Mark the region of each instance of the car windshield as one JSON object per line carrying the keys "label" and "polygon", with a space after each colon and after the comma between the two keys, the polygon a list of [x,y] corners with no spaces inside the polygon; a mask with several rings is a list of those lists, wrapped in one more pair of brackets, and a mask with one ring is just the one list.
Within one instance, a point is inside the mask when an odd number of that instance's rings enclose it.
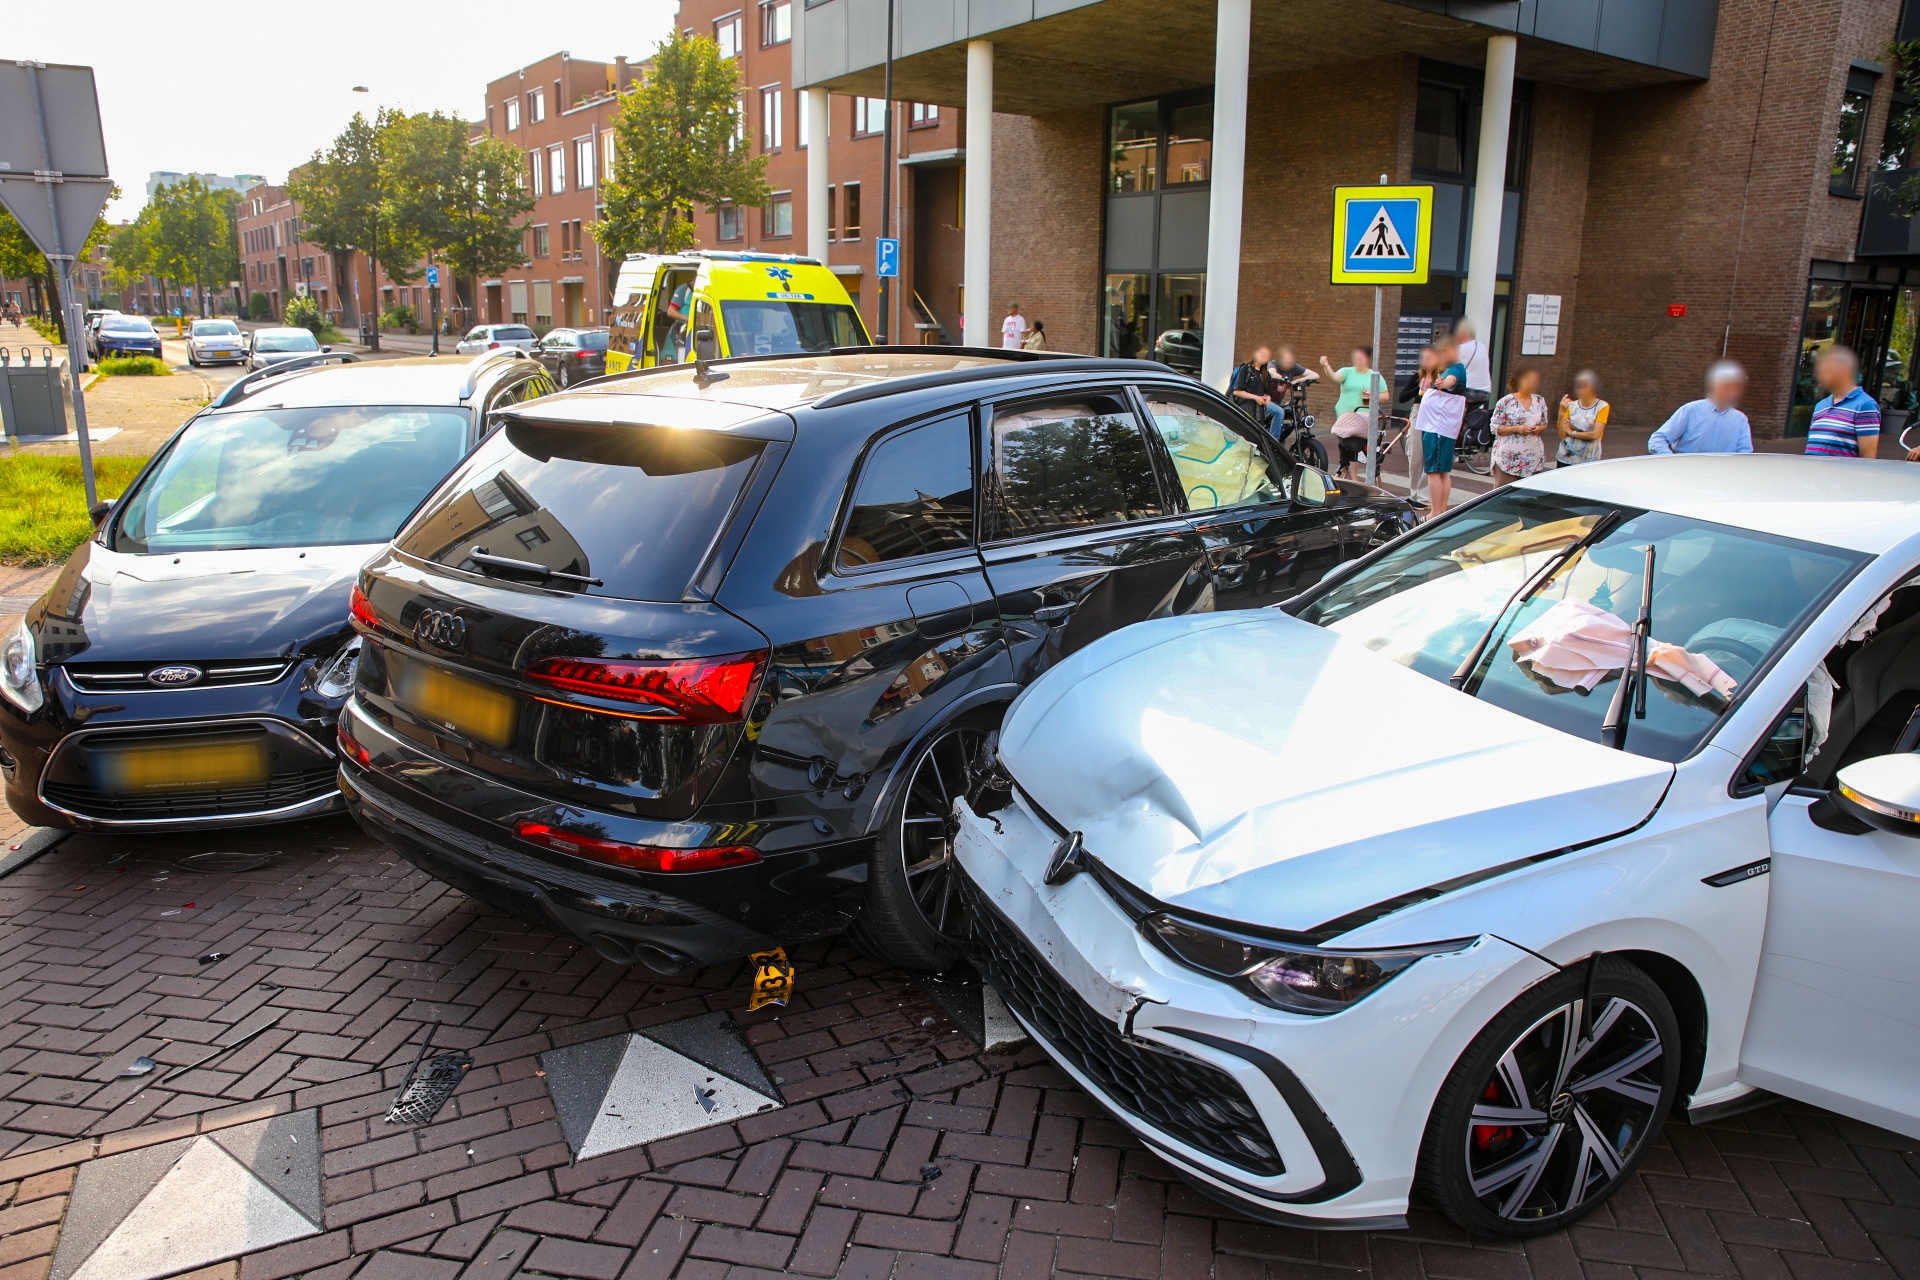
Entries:
{"label": "car windshield", "polygon": [[217,336],[237,336],[240,331],[233,322],[221,320],[195,321],[191,331],[194,337]]}
{"label": "car windshield", "polygon": [[317,351],[320,345],[314,335],[308,331],[303,330],[289,333],[261,333],[256,335],[254,346],[255,352],[290,352]]}
{"label": "car windshield", "polygon": [[578,338],[580,347],[587,350],[603,351],[608,349],[610,336],[608,331],[594,331],[579,333]]}
{"label": "car windshield", "polygon": [[498,340],[526,340],[534,337],[532,330],[524,326],[500,326],[493,331],[493,339]]}
{"label": "car windshield", "polygon": [[102,320],[102,331],[143,334],[149,334],[153,332],[151,324],[145,318],[135,317],[111,316]]}
{"label": "car windshield", "polygon": [[809,302],[763,301],[726,301],[721,306],[730,355],[802,354],[867,343],[852,306]]}
{"label": "car windshield", "polygon": [[[1505,611],[1462,689],[1547,726],[1597,742],[1630,648],[1624,637],[1639,617],[1648,546],[1653,547],[1652,640],[1645,718],[1629,717],[1625,748],[1641,756],[1673,762],[1692,754],[1765,664],[1794,638],[1812,615],[1867,559],[1858,553],[1680,516],[1543,493],[1513,489],[1434,525],[1307,603],[1297,616],[1355,639],[1384,656],[1442,682],[1452,677],[1513,596],[1561,556],[1568,556],[1526,600]],[[1601,536],[1575,551],[1597,529]]]}
{"label": "car windshield", "polygon": [[268,410],[210,415],[198,419],[177,438],[160,462],[120,504],[113,546],[134,554],[384,542],[463,455],[468,427],[468,415],[453,408],[375,407],[357,406]]}

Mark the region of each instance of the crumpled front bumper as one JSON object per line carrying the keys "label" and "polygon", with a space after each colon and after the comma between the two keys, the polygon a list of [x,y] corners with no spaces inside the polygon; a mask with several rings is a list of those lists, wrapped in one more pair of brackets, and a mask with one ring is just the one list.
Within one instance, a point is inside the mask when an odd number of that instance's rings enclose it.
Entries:
{"label": "crumpled front bumper", "polygon": [[[1012,1010],[1065,1070],[1201,1191],[1263,1220],[1326,1228],[1373,1229],[1402,1225],[1426,1120],[1441,1082],[1483,1020],[1483,1006],[1504,1004],[1511,971],[1524,953],[1489,938],[1456,953],[1425,958],[1346,1012],[1326,1017],[1290,1014],[1255,1002],[1224,982],[1180,965],[1158,949],[1090,873],[1049,888],[1043,874],[1059,835],[1019,802],[984,818],[962,803],[955,851],[976,913],[980,960]],[[1179,1094],[1210,1093],[1200,1111],[1179,1105]]]}

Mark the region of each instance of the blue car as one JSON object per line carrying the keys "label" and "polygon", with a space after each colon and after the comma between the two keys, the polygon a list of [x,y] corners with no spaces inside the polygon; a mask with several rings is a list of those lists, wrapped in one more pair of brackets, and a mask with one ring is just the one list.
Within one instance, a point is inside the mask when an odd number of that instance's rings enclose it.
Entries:
{"label": "blue car", "polygon": [[112,356],[150,355],[156,358],[162,358],[161,340],[148,319],[135,315],[109,315],[101,320],[97,340],[98,357],[102,359]]}

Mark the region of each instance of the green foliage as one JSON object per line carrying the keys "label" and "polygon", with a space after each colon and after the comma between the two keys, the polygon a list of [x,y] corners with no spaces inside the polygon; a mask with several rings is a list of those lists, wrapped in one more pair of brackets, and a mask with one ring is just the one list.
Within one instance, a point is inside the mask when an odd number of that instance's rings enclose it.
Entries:
{"label": "green foliage", "polygon": [[133,277],[149,274],[164,280],[193,285],[196,308],[205,304],[209,284],[221,285],[239,273],[236,245],[230,230],[228,196],[210,189],[195,175],[176,183],[160,185],[129,226],[114,236],[111,253],[117,273]]}
{"label": "green foliage", "polygon": [[287,301],[283,316],[283,323],[288,326],[306,328],[318,337],[328,326],[327,319],[320,309],[315,298],[296,296]]}
{"label": "green foliage", "polygon": [[250,297],[248,307],[249,317],[254,320],[266,320],[272,318],[270,302],[266,294],[255,290]]}
{"label": "green foliage", "polygon": [[64,341],[59,332],[58,328],[50,321],[36,314],[28,314],[25,318],[26,324],[48,342],[59,343]]}
{"label": "green foliage", "polygon": [[404,329],[411,333],[416,331],[418,323],[416,315],[409,305],[402,304],[393,304],[386,307],[380,314],[379,321],[381,327],[395,330]]}
{"label": "green foliage", "polygon": [[96,367],[101,376],[171,376],[172,370],[163,361],[147,355],[133,356],[109,356],[99,361]]}
{"label": "green foliage", "polygon": [[[0,207],[0,277],[39,278],[50,303],[57,306],[58,292],[51,264],[40,252],[17,221],[4,207]],[[102,217],[96,221],[81,251],[81,258],[106,245],[112,234],[111,226]],[[51,341],[64,342],[64,325],[56,318],[51,335],[43,333]],[[116,184],[110,189],[109,200],[119,198],[120,191]]]}
{"label": "green foliage", "polygon": [[614,171],[603,185],[604,216],[589,227],[606,252],[617,260],[633,252],[669,253],[690,247],[697,241],[691,220],[696,206],[712,208],[727,200],[745,208],[763,205],[772,193],[764,178],[765,156],[754,156],[738,137],[741,125],[736,63],[721,56],[717,42],[710,37],[675,34],[659,46],[646,82],[624,94],[615,124],[616,152]]}
{"label": "green foliage", "polygon": [[402,223],[395,210],[397,171],[386,159],[396,122],[405,118],[401,113],[383,108],[372,123],[357,112],[327,149],[289,177],[289,194],[301,204],[305,237],[333,253],[342,264],[350,251],[359,251],[378,264],[395,283],[409,283],[419,278],[417,264],[423,252],[413,227]]}
{"label": "green foliage", "polygon": [[[78,458],[47,455],[17,454],[0,459],[0,564],[33,565],[60,563],[92,533],[92,523],[88,516]],[[94,462],[98,492],[102,498],[118,498],[147,459],[96,455]]]}
{"label": "green foliage", "polygon": [[[1888,57],[1895,65],[1895,73],[1900,86],[1910,98],[1920,94],[1920,41],[1893,41],[1887,48]],[[1894,194],[1901,213],[1908,217],[1920,210],[1920,176],[1907,180]],[[1916,109],[1910,104],[1903,104],[1897,98],[1889,110],[1896,113],[1905,112],[1911,116]],[[1907,155],[1907,166],[1914,166],[1920,157],[1914,153],[1918,146]]]}
{"label": "green foliage", "polygon": [[521,182],[525,158],[519,148],[495,139],[471,140],[467,123],[437,112],[390,116],[386,125],[382,153],[387,218],[420,250],[448,267],[470,306],[472,286],[478,278],[525,264],[525,216],[535,208],[535,197]]}

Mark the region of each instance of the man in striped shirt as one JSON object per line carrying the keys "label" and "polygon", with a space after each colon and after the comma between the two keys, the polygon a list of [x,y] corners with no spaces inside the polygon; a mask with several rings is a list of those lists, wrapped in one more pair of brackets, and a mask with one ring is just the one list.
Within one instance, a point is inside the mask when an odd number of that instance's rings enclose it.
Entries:
{"label": "man in striped shirt", "polygon": [[1860,366],[1856,354],[1847,346],[1835,344],[1820,355],[1815,367],[1816,381],[1828,394],[1813,407],[1805,454],[1815,456],[1876,458],[1881,424],[1880,405],[1860,387]]}

